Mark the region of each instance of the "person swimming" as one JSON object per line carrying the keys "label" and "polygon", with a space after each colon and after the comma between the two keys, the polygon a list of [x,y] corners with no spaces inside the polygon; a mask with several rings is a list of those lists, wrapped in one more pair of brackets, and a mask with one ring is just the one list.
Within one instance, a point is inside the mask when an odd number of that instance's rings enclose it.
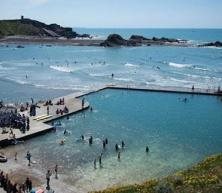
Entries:
{"label": "person swimming", "polygon": [[98,168],[96,166],[96,159],[94,159],[94,169]]}
{"label": "person swimming", "polygon": [[99,164],[101,168],[102,166],[102,153],[99,157]]}
{"label": "person swimming", "polygon": [[124,141],[121,142],[122,148],[126,147],[125,146],[125,145]]}
{"label": "person swimming", "polygon": [[119,150],[118,154],[117,158],[118,156],[118,161],[120,161],[120,152]]}
{"label": "person swimming", "polygon": [[103,141],[103,149],[107,148],[106,147],[106,144],[104,139]]}
{"label": "person swimming", "polygon": [[65,139],[63,139],[60,141],[60,145],[64,145],[65,143]]}
{"label": "person swimming", "polygon": [[118,151],[119,149],[119,147],[117,143],[115,146],[115,150]]}
{"label": "person swimming", "polygon": [[93,141],[93,137],[91,135],[89,139],[89,144],[92,145]]}

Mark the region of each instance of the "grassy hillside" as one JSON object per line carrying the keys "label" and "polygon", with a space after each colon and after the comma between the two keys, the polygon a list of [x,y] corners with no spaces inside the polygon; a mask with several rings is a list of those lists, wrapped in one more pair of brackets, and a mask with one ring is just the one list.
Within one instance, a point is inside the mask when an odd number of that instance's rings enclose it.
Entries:
{"label": "grassy hillside", "polygon": [[138,184],[121,187],[116,187],[107,189],[103,191],[99,191],[95,193],[222,193],[222,155],[217,155],[208,158],[202,162],[193,167],[189,169],[175,174],[159,180],[150,180],[141,184]]}
{"label": "grassy hillside", "polygon": [[[55,24],[52,24],[48,25],[44,23],[35,20],[27,19],[21,19],[17,20],[0,20],[0,36],[4,36],[21,35],[30,36],[59,37],[65,37],[70,38],[81,37],[82,35],[78,34],[72,30],[72,28],[63,27],[59,25]],[[83,35],[88,37],[89,37],[88,33]]]}
{"label": "grassy hillside", "polygon": [[2,36],[17,35],[39,35],[43,34],[40,29],[32,25],[23,23],[22,24],[20,20],[13,20],[11,21],[7,20],[4,20],[0,21],[0,33]]}

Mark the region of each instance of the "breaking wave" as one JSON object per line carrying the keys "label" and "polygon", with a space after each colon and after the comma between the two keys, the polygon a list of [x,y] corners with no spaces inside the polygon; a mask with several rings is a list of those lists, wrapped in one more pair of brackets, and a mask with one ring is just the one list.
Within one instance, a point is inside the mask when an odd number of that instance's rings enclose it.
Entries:
{"label": "breaking wave", "polygon": [[61,66],[57,65],[56,66],[50,65],[50,68],[57,71],[69,73],[73,72],[73,70],[69,67],[65,66]]}

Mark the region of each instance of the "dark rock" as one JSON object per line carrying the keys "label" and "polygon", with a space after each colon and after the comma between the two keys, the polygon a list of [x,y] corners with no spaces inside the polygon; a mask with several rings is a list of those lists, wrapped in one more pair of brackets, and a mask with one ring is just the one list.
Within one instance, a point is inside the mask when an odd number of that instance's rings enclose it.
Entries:
{"label": "dark rock", "polygon": [[212,42],[200,45],[198,46],[201,47],[206,47],[213,46],[218,47],[222,47],[222,42],[218,41],[214,42]]}
{"label": "dark rock", "polygon": [[109,35],[107,39],[99,45],[102,45],[100,46],[109,47],[124,46],[128,46],[127,40],[126,40],[119,35],[117,34],[112,34],[110,35]]}
{"label": "dark rock", "polygon": [[171,38],[167,38],[163,37],[161,38],[153,37],[152,40],[157,42],[168,43],[179,43],[179,40]]}
{"label": "dark rock", "polygon": [[18,45],[17,48],[24,48],[24,46],[20,45]]}
{"label": "dark rock", "polygon": [[150,40],[150,39],[143,37],[145,36],[136,35],[132,35],[129,40],[143,41],[144,40]]}
{"label": "dark rock", "polygon": [[77,37],[82,38],[92,38],[90,34],[78,34]]}

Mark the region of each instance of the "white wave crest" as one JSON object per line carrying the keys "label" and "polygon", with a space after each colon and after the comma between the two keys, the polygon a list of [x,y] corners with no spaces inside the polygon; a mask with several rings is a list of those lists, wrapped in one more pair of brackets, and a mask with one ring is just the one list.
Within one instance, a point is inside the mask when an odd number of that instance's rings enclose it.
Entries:
{"label": "white wave crest", "polygon": [[198,67],[195,66],[194,69],[202,71],[209,71],[209,69]]}
{"label": "white wave crest", "polygon": [[57,66],[59,65],[56,66],[50,65],[50,68],[54,70],[56,70],[62,72],[70,73],[74,71],[69,67],[63,66]]}
{"label": "white wave crest", "polygon": [[140,67],[138,65],[129,63],[127,63],[123,66],[130,67]]}
{"label": "white wave crest", "polygon": [[116,80],[121,81],[128,82],[132,81],[132,79],[124,78],[113,78]]}
{"label": "white wave crest", "polygon": [[193,65],[187,64],[183,64],[177,63],[169,62],[169,66],[177,68],[188,68],[192,66]]}

